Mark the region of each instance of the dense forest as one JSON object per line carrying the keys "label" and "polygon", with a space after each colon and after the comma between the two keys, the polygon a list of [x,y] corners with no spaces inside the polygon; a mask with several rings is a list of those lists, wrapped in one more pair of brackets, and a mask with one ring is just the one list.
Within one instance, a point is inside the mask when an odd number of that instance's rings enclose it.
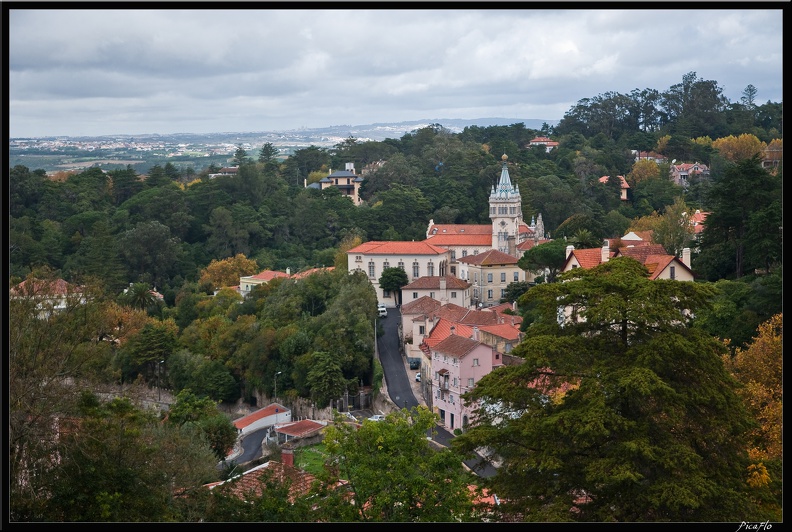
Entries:
{"label": "dense forest", "polygon": [[[470,127],[455,135],[438,123],[391,140],[363,142],[351,137],[330,149],[307,147],[280,161],[270,144],[251,154],[240,148],[233,159],[238,175],[209,177],[213,167],[198,173],[169,163],[140,176],[131,168],[106,172],[96,168],[49,177],[45,171],[18,166],[9,169],[9,288],[27,279],[64,280],[81,290],[70,295],[67,311],[44,320],[31,318],[31,302],[11,304],[11,405],[28,397],[35,384],[61,375],[104,383],[156,382],[172,390],[218,401],[254,400],[256,394],[271,395],[276,372],[283,372],[277,384],[281,396],[309,398],[323,407],[343,393],[377,381],[378,371],[371,356],[376,335],[376,296],[365,275],[347,275],[345,250],[369,240],[424,240],[428,222],[489,224],[488,197],[501,172],[501,155],[507,154],[511,180],[519,186],[526,221],[541,213],[548,238],[593,247],[631,231],[652,230],[670,254],[690,246],[697,284],[711,286],[710,303],[696,314],[695,327],[727,343],[733,355],[750,346],[761,325],[782,311],[782,165],[763,167],[768,147],[782,147],[782,102],[756,103],[758,90],[749,84],[739,102],[728,102],[715,81],[702,80],[692,72],[667,90],[637,89],[629,94],[607,93],[578,101],[556,126],[533,130],[519,123],[508,126]],[[360,207],[331,187],[323,191],[306,186],[351,162],[363,177]],[[670,162],[636,161],[635,151],[654,151],[669,161],[706,163],[711,173],[682,188],[669,179]],[[232,289],[240,277],[267,269],[296,272],[336,266],[299,280],[279,279],[257,288],[247,298]],[[21,410],[11,436],[30,438],[17,431],[58,401],[41,398]],[[73,407],[106,424],[124,414],[124,405],[100,414],[89,398],[75,396]],[[709,214],[699,238],[683,223],[696,209]],[[627,202],[620,199],[619,180],[599,181],[601,176],[624,176],[631,188]],[[549,152],[528,142],[536,136],[549,136],[560,144]]]}

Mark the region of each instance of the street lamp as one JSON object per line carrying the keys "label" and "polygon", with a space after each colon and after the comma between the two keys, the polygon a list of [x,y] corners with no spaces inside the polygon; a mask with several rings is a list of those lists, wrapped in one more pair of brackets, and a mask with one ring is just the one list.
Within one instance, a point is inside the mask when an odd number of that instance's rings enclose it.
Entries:
{"label": "street lamp", "polygon": [[158,402],[161,402],[161,394],[160,375],[160,370],[161,364],[162,364],[166,361],[162,360],[157,363],[157,378],[158,398]]}
{"label": "street lamp", "polygon": [[283,371],[279,371],[275,373],[274,380],[274,392],[275,400],[277,403],[277,376],[281,374],[282,372]]}

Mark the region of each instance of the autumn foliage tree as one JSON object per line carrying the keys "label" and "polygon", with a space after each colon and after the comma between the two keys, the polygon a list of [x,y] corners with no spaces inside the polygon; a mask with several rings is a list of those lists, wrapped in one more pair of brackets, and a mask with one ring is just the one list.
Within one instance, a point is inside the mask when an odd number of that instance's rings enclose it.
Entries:
{"label": "autumn foliage tree", "polygon": [[767,145],[754,135],[746,133],[736,136],[732,135],[715,140],[712,144],[713,148],[717,149],[720,155],[727,160],[733,162],[737,162],[745,159],[749,159],[757,155],[762,155]]}
{"label": "autumn foliage tree", "polygon": [[201,271],[199,281],[201,285],[208,284],[213,288],[217,288],[238,285],[240,277],[251,275],[258,273],[259,269],[258,265],[255,259],[248,259],[244,254],[240,253],[234,256],[219,260],[212,260],[208,266]]}

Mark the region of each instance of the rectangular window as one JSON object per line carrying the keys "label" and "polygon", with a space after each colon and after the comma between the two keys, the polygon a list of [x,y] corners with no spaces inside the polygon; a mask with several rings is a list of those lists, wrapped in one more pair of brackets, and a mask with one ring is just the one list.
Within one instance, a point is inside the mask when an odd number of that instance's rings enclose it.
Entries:
{"label": "rectangular window", "polygon": [[457,297],[457,293],[452,291],[451,294],[451,299],[456,299]]}
{"label": "rectangular window", "polygon": [[501,271],[500,280],[502,283],[506,282],[506,273]]}
{"label": "rectangular window", "polygon": [[434,264],[431,262],[429,262],[427,267],[428,271],[428,276],[434,276]]}
{"label": "rectangular window", "polygon": [[362,261],[362,257],[359,255],[358,254],[355,258],[356,263],[357,262],[361,262]]}
{"label": "rectangular window", "polygon": [[473,387],[474,385],[474,379],[472,378],[468,378],[468,387]]}
{"label": "rectangular window", "polygon": [[487,291],[488,295],[488,299],[491,300],[493,299],[493,290],[489,290]]}
{"label": "rectangular window", "polygon": [[467,250],[463,250],[462,253],[462,257],[466,257],[467,255]]}
{"label": "rectangular window", "polygon": [[417,292],[413,292],[413,299],[417,299],[418,298],[418,294]]}
{"label": "rectangular window", "polygon": [[405,271],[405,267],[403,262],[401,261],[398,263],[398,267],[404,271]]}
{"label": "rectangular window", "polygon": [[419,273],[419,264],[418,262],[414,262],[413,265],[413,277],[416,278],[420,276]]}
{"label": "rectangular window", "polygon": [[390,292],[388,290],[384,290],[383,293],[383,297],[386,298],[390,298],[391,296]]}
{"label": "rectangular window", "polygon": [[375,266],[373,261],[370,261],[368,267],[368,274],[371,278],[375,277]]}
{"label": "rectangular window", "polygon": [[672,266],[670,268],[670,279],[674,280],[675,278],[675,268],[676,267]]}
{"label": "rectangular window", "polygon": [[425,326],[421,325],[420,327],[419,325],[419,334],[424,335],[425,333]]}
{"label": "rectangular window", "polygon": [[487,276],[487,281],[488,283],[492,283],[493,281],[493,275],[492,273],[488,273]]}
{"label": "rectangular window", "polygon": [[451,250],[451,260],[454,261],[456,260],[456,252],[455,250]]}
{"label": "rectangular window", "polygon": [[389,268],[390,267],[389,262],[385,261],[383,264],[383,269]]}
{"label": "rectangular window", "polygon": [[518,282],[519,280],[519,272],[514,272],[513,275],[513,280],[514,282]]}
{"label": "rectangular window", "polygon": [[475,367],[479,366],[479,360],[478,358],[474,358],[473,361],[473,366]]}
{"label": "rectangular window", "polygon": [[500,298],[503,299],[505,298],[506,289],[501,289]]}
{"label": "rectangular window", "polygon": [[478,283],[479,279],[479,275],[478,272],[475,272],[474,275],[474,282],[477,283]]}
{"label": "rectangular window", "polygon": [[434,292],[430,292],[429,297],[433,299],[435,299],[435,294]]}

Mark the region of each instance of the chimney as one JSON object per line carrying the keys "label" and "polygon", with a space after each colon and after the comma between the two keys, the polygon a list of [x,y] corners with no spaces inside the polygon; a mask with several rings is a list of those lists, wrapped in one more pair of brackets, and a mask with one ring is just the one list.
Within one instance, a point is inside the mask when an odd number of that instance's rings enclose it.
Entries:
{"label": "chimney", "polygon": [[307,188],[307,179],[304,179],[304,188]]}
{"label": "chimney", "polygon": [[566,253],[565,257],[568,258],[572,253],[574,249],[574,246],[572,245],[568,245],[566,248]]}
{"label": "chimney", "polygon": [[288,267],[287,266],[286,271],[287,276],[290,276],[290,268]]}
{"label": "chimney", "polygon": [[281,460],[283,464],[289,466],[294,467],[294,460],[293,449],[291,445],[283,444],[281,451]]}
{"label": "chimney", "polygon": [[439,290],[442,292],[446,291],[447,284],[446,279],[445,277],[441,277],[439,281]]}
{"label": "chimney", "polygon": [[451,335],[455,335],[455,326],[452,325],[450,328],[450,333]]}
{"label": "chimney", "polygon": [[480,340],[479,339],[479,330],[477,326],[474,326],[473,329],[472,339],[476,341]]}
{"label": "chimney", "polygon": [[607,240],[605,240],[601,252],[601,262],[603,263],[608,262],[609,258],[609,244]]}
{"label": "chimney", "polygon": [[687,248],[683,248],[682,255],[682,263],[686,265],[689,269],[691,267],[690,260],[690,248],[686,247]]}

